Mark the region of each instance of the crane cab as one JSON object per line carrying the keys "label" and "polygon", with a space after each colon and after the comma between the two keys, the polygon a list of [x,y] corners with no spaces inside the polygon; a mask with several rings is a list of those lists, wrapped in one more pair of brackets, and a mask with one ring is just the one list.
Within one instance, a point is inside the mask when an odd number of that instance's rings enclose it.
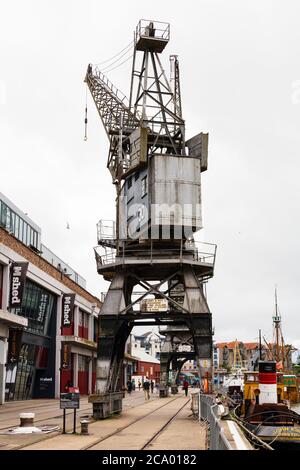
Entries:
{"label": "crane cab", "polygon": [[168,23],[154,21],[144,20],[140,20],[136,28],[136,49],[140,51],[149,51],[159,53],[161,53],[169,42],[170,34],[170,24]]}

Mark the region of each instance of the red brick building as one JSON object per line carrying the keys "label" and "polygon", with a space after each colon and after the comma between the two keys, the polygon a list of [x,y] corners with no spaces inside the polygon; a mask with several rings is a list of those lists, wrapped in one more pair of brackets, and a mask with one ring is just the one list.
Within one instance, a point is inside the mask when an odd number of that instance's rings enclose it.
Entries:
{"label": "red brick building", "polygon": [[136,382],[141,379],[142,383],[146,378],[155,382],[155,383],[159,383],[160,379],[160,361],[146,353],[140,349],[134,351],[134,356],[136,360],[136,364],[134,374],[133,372],[132,377]]}

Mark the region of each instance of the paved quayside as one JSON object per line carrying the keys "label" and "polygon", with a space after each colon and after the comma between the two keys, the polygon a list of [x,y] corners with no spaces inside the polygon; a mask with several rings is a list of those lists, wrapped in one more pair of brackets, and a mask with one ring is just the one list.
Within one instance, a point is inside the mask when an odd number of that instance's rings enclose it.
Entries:
{"label": "paved quayside", "polygon": [[181,394],[162,399],[156,399],[124,410],[122,414],[106,420],[94,422],[89,425],[89,436],[74,435],[58,435],[24,447],[24,450],[62,450],[66,449],[79,450],[103,450],[124,449],[129,450],[152,449],[163,449],[204,450],[206,446],[206,425],[193,418],[190,409],[190,400]]}

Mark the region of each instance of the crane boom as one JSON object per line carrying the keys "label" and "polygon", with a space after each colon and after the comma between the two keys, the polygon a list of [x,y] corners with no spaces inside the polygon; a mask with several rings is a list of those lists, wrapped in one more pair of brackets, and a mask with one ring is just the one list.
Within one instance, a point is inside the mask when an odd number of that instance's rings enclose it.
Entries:
{"label": "crane boom", "polygon": [[123,134],[125,129],[130,127],[130,133],[138,124],[138,123],[128,106],[128,101],[126,96],[116,88],[100,70],[96,67],[93,68],[89,63],[85,80],[88,86],[105,129],[108,136],[119,133],[119,132],[122,127]]}
{"label": "crane boom", "polygon": [[89,89],[108,137],[110,141],[110,145],[107,165],[114,181],[120,178],[128,165],[128,159],[129,141],[128,137],[139,124],[138,120],[130,110],[127,97],[115,87],[101,71],[97,67],[93,67],[89,64],[87,70],[85,81]]}

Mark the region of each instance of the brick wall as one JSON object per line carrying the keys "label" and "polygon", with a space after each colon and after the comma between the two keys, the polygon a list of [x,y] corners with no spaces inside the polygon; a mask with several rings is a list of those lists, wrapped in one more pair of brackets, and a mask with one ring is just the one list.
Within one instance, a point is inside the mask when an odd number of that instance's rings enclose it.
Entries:
{"label": "brick wall", "polygon": [[1,243],[14,251],[31,263],[53,278],[60,282],[70,289],[72,292],[76,293],[88,301],[92,303],[96,303],[99,308],[102,305],[98,298],[95,297],[57,269],[33,250],[11,235],[4,229],[0,226],[0,243]]}
{"label": "brick wall", "polygon": [[149,380],[154,380],[159,383],[160,369],[160,364],[152,363],[148,362],[138,361],[137,364],[137,369],[135,373],[133,375],[148,377]]}

